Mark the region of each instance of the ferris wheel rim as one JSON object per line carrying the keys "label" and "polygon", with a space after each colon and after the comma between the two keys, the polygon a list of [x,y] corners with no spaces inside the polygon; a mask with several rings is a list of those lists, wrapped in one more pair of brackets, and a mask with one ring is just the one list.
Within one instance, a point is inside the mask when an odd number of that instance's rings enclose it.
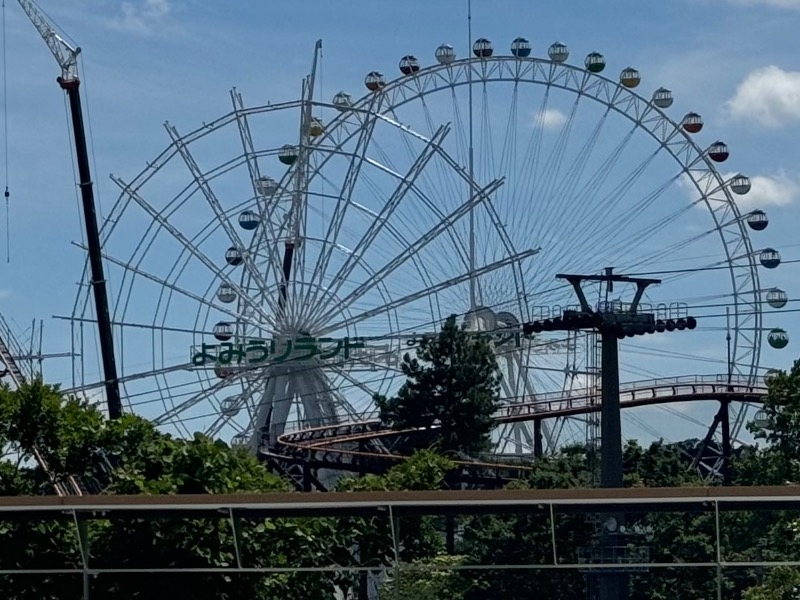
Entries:
{"label": "ferris wheel rim", "polygon": [[[647,133],[683,170],[702,199],[711,216],[725,253],[725,262],[730,273],[733,304],[734,333],[732,361],[735,369],[748,365],[748,377],[753,380],[758,378],[761,343],[760,335],[762,318],[758,266],[745,221],[726,182],[708,155],[684,128],[654,103],[630,88],[601,74],[564,62],[557,62],[537,57],[521,57],[510,55],[497,55],[489,57],[468,57],[445,64],[436,64],[421,68],[412,74],[403,75],[385,83],[379,90],[366,93],[344,110],[337,108],[339,115],[327,124],[325,132],[316,140],[317,144],[331,137],[340,123],[346,122],[349,111],[370,112],[365,108],[378,94],[386,100],[394,91],[411,90],[397,102],[388,101],[385,114],[428,95],[462,86],[499,82],[547,86],[578,94],[613,110]],[[601,98],[588,85],[578,89],[551,80],[559,70],[581,77],[563,77],[568,81],[599,81],[644,107],[637,119],[617,103]],[[550,76],[547,80],[521,78],[519,66],[524,64],[549,67]],[[720,192],[724,197],[725,205],[734,217],[722,223],[709,199],[709,195]],[[682,142],[695,153],[694,161],[685,160],[673,151],[668,142],[677,135],[682,137]],[[672,132],[661,139],[643,118],[654,112]],[[716,185],[711,191],[703,189],[693,167],[698,161],[706,166],[702,173],[710,174]],[[517,76],[497,76],[489,72],[487,65],[503,65],[514,64]],[[470,79],[449,79],[441,73],[451,74],[459,70],[470,73]],[[725,239],[725,232],[732,223],[738,230],[738,240]],[[739,283],[736,269],[746,270],[750,282]],[[752,340],[745,335],[744,323],[754,320]],[[738,241],[745,249],[744,255],[734,255],[731,251]],[[419,82],[425,76],[433,81],[428,87]],[[739,307],[750,308],[740,315]],[[315,103],[322,106],[332,106],[332,103]],[[740,339],[744,342],[744,350],[740,348]]]}
{"label": "ferris wheel rim", "polygon": [[[733,330],[732,365],[739,373],[746,364],[748,378],[753,381],[759,377],[762,317],[758,266],[744,218],[726,182],[710,158],[708,151],[701,148],[684,128],[651,100],[646,99],[632,89],[595,72],[563,62],[556,62],[536,57],[504,56],[470,57],[449,63],[429,66],[387,82],[378,89],[365,94],[331,121],[319,143],[330,137],[337,128],[337,124],[346,120],[350,111],[362,111],[379,95],[385,99],[395,90],[411,89],[409,93],[396,102],[389,101],[385,112],[390,113],[401,106],[442,90],[461,86],[501,81],[543,85],[582,95],[611,109],[628,119],[645,132],[680,165],[702,199],[711,217],[725,253],[725,262],[729,271],[733,301]],[[616,95],[623,94],[644,106],[644,110],[635,118],[626,110],[620,109],[620,104],[587,91],[586,82],[593,79],[599,81],[615,90]],[[546,80],[519,78],[519,66],[525,63],[550,66],[550,77]],[[470,79],[453,81],[440,78],[427,88],[419,83],[422,77],[432,78],[442,72],[451,73],[464,66],[469,70]],[[684,160],[667,144],[676,134],[682,137],[683,141],[695,154],[694,161]],[[516,66],[517,77],[487,76],[487,65],[510,63]],[[581,75],[572,81],[583,81],[580,89],[552,81],[554,72],[559,70]],[[650,113],[656,113],[668,127],[670,134],[659,137],[643,118]],[[710,196],[721,191],[725,205],[733,217],[723,222],[711,203]],[[701,176],[696,176],[694,167],[698,161],[705,165],[704,173],[715,181],[716,186],[710,190],[700,186]],[[726,237],[726,230],[733,222],[736,226],[739,236]],[[738,241],[745,249],[744,255],[736,256],[731,251]],[[738,432],[743,422],[743,415],[737,414],[735,427]],[[747,337],[745,325],[752,321],[752,335]],[[742,267],[748,273],[741,277],[736,271]]]}
{"label": "ferris wheel rim", "polygon": [[[673,130],[680,133],[707,165],[706,172],[711,173],[718,184],[718,189],[723,190],[728,205],[732,211],[741,231],[741,238],[746,248],[755,294],[759,294],[758,271],[753,255],[752,246],[740,212],[724,181],[714,165],[710,163],[705,151],[701,149],[684,130],[663,111],[641,96],[609,79],[565,63],[556,64],[549,61],[536,58],[524,58],[509,56],[499,56],[491,58],[469,58],[447,65],[434,66],[423,69],[412,75],[398,78],[389,83],[378,94],[387,94],[394,87],[400,87],[429,74],[434,71],[451,70],[459,66],[492,63],[507,62],[532,62],[550,65],[556,68],[567,69],[586,75],[599,78],[636,98],[647,106],[649,111],[658,112]],[[424,90],[390,107],[394,108],[428,94],[468,83],[467,81],[457,84],[450,83],[437,88]],[[158,167],[154,169],[152,163],[127,185],[139,187],[158,171]],[[694,175],[689,175],[712,215],[717,230],[720,231],[724,224],[718,222],[714,210],[710,208],[706,194],[701,189]],[[529,81],[517,79],[485,78],[481,79],[475,78],[472,83],[495,81],[515,81],[519,83],[543,84],[541,81]],[[757,370],[759,351],[756,346],[760,347],[760,338],[757,334],[754,338],[753,363],[751,371]],[[593,95],[584,92],[584,96],[606,105],[630,119],[629,114]],[[326,131],[314,145],[328,138],[335,128],[337,118],[329,123]],[[667,147],[666,142],[653,135],[652,131],[642,123],[631,119],[640,128],[648,132],[663,147]],[[167,161],[178,152],[173,142],[156,160],[165,155]],[[355,102],[351,110],[358,111],[361,103],[376,94],[370,93]],[[732,269],[731,264],[733,259],[728,251],[728,243],[723,236],[722,240],[726,253],[728,266]],[[226,125],[236,118],[237,111],[232,111],[217,121],[226,120]],[[209,126],[204,127],[184,135],[185,138],[209,131]],[[735,306],[739,306],[739,295],[747,292],[738,291],[734,280]],[[331,103],[313,102],[315,106],[335,108]],[[301,106],[303,101],[286,103],[286,108]],[[249,114],[261,113],[258,106],[245,111]],[[570,88],[548,83],[548,85],[568,91],[577,91]],[[682,167],[685,163],[673,153],[668,152]],[[760,329],[761,312],[759,308],[756,318],[759,322],[756,329]],[[111,222],[111,226],[106,233],[110,234],[117,222]],[[283,177],[290,177],[291,170],[287,170]],[[761,307],[756,297],[755,306]],[[269,110],[277,110],[272,105]],[[361,111],[367,115],[370,111]]]}

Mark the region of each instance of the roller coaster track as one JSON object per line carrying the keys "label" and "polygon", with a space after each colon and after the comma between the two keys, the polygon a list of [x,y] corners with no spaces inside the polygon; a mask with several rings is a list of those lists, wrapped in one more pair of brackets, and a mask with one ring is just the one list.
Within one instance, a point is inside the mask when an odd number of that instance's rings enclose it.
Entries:
{"label": "roller coaster track", "polygon": [[[410,429],[401,431],[389,429],[376,418],[359,421],[290,431],[278,436],[277,441],[271,448],[263,448],[261,454],[272,464],[302,464],[306,467],[368,472],[380,466],[408,459],[408,444],[398,443],[398,440],[435,435],[435,429]],[[762,403],[767,391],[763,383],[754,384],[744,378],[734,377],[729,380],[727,375],[699,375],[638,381],[620,385],[620,404],[623,409],[664,404],[701,401],[726,401],[754,404]],[[501,424],[578,416],[600,411],[600,389],[584,388],[560,392],[541,394],[534,399],[524,398],[507,400],[496,413],[496,423]],[[530,459],[501,457],[496,460],[468,461],[464,460],[456,461],[459,468],[471,477],[501,479],[530,470]]]}

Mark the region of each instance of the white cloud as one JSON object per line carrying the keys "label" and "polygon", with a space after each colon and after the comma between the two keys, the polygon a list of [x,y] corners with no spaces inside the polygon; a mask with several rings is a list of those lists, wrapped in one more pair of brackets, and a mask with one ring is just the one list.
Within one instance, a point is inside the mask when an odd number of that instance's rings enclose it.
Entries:
{"label": "white cloud", "polygon": [[[782,170],[771,174],[750,176],[751,188],[747,194],[733,196],[740,211],[745,212],[755,209],[766,209],[770,207],[786,206],[795,202],[800,196],[800,177],[789,174]],[[677,182],[678,187],[685,192],[692,201],[698,200],[700,196],[688,176],[684,175]],[[728,181],[737,174],[733,172],[719,173],[723,181]],[[697,206],[704,207],[703,203],[698,203]]]}
{"label": "white cloud", "polygon": [[749,120],[771,128],[777,128],[795,122],[800,122],[800,71],[785,71],[776,66],[771,65],[751,72],[738,87],[735,94],[727,103],[727,108],[733,118],[744,121]]}
{"label": "white cloud", "polygon": [[[800,195],[800,180],[781,171],[773,175],[757,175],[751,177],[751,189],[748,194],[741,196],[736,196],[737,205],[742,209],[749,209],[765,208],[773,206],[784,206],[794,202]],[[733,174],[724,176],[727,180]]]}
{"label": "white cloud", "polygon": [[566,116],[560,111],[556,109],[546,109],[537,113],[534,119],[534,126],[549,129],[555,128],[563,125],[566,121]]}
{"label": "white cloud", "polygon": [[121,2],[122,15],[108,22],[113,28],[139,34],[151,34],[170,20],[172,13],[172,7],[169,0],[142,0],[138,2]]}

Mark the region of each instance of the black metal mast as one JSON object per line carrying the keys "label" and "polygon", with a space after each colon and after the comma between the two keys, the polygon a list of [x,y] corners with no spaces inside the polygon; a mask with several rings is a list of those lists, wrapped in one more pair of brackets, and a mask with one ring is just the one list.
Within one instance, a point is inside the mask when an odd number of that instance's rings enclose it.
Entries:
{"label": "black metal mast", "polygon": [[109,417],[116,420],[123,414],[115,361],[113,340],[101,251],[101,245],[95,207],[89,159],[79,91],[80,83],[77,73],[77,58],[81,48],[74,48],[59,35],[32,0],[17,0],[45,42],[61,68],[62,74],[57,80],[61,88],[66,92],[69,102],[79,177],[91,272],[91,284],[94,297],[104,374],[104,380]]}
{"label": "black metal mast", "polygon": [[114,420],[122,416],[122,407],[116,368],[111,321],[109,312],[107,290],[102,261],[101,244],[96,214],[89,160],[79,91],[80,81],[76,77],[68,81],[60,77],[56,80],[68,96],[72,123],[83,211],[87,238],[89,259],[91,271],[91,284],[94,298],[104,375],[104,380],[109,417]]}

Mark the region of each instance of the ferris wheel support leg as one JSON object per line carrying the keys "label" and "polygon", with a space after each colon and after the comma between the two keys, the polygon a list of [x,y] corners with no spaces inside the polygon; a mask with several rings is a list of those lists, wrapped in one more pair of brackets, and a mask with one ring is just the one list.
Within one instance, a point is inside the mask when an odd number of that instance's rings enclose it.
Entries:
{"label": "ferris wheel support leg", "polygon": [[111,322],[109,312],[106,285],[102,261],[100,236],[97,221],[89,159],[79,91],[80,81],[76,78],[68,79],[58,78],[58,83],[67,94],[70,108],[83,209],[91,271],[91,285],[93,289],[104,373],[106,398],[110,419],[116,419],[122,416],[122,407],[115,360]]}
{"label": "ferris wheel support leg", "polygon": [[534,458],[541,458],[543,455],[543,442],[542,423],[541,419],[536,419],[533,426],[534,428]]}
{"label": "ferris wheel support leg", "polygon": [[730,427],[729,408],[730,400],[721,400],[720,405],[721,435],[722,439],[722,467],[723,485],[731,485],[731,436]]}
{"label": "ferris wheel support leg", "polygon": [[[707,457],[706,453],[723,416],[720,410],[715,415],[706,435],[699,445],[692,462],[692,469],[698,471],[701,465],[701,461]],[[711,472],[712,475],[716,474],[716,467],[712,467]]]}

